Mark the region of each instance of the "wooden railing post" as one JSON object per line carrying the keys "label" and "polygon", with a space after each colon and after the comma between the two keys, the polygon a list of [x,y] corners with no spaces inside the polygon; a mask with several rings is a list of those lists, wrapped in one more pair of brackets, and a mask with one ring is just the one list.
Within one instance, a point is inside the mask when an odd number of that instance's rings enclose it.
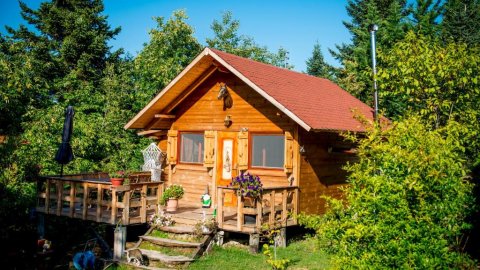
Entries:
{"label": "wooden railing post", "polygon": [[157,215],[159,211],[159,209],[160,201],[163,194],[163,183],[159,183],[157,187],[157,196],[156,209],[155,211]]}
{"label": "wooden railing post", "polygon": [[85,220],[87,219],[88,209],[88,196],[89,194],[88,183],[83,182],[83,190],[84,188],[83,195],[83,202],[82,215],[82,219]]}
{"label": "wooden railing post", "polygon": [[299,188],[297,187],[294,191],[294,197],[292,201],[293,205],[293,217],[295,224],[297,223],[297,219],[299,203]]}
{"label": "wooden railing post", "polygon": [[237,196],[237,229],[238,231],[242,231],[244,220],[243,207],[244,209],[244,201],[243,201],[241,196]]}
{"label": "wooden railing post", "polygon": [[256,208],[257,212],[256,219],[256,229],[259,230],[261,229],[263,216],[263,211],[262,200],[263,196],[260,197],[260,198],[256,200]]}
{"label": "wooden railing post", "polygon": [[218,188],[217,191],[217,219],[218,225],[221,229],[223,227],[224,217],[223,209],[224,197],[223,189],[222,188]]}
{"label": "wooden railing post", "polygon": [[97,201],[96,208],[97,206],[96,213],[96,220],[97,222],[101,222],[102,210],[102,203],[103,193],[102,186],[101,184],[97,184]]}
{"label": "wooden railing post", "polygon": [[146,199],[147,195],[147,185],[145,184],[142,185],[141,196],[141,208],[140,212],[141,222],[144,223],[146,222],[147,207],[147,203]]}
{"label": "wooden railing post", "polygon": [[111,211],[111,224],[116,224],[117,208],[117,194],[116,189],[112,189],[112,194]]}
{"label": "wooden railing post", "polygon": [[58,180],[56,180],[57,194],[57,204],[56,215],[59,216],[61,215],[62,208],[63,204],[62,200],[63,192],[63,185],[62,181]]}
{"label": "wooden railing post", "polygon": [[50,179],[46,179],[46,187],[45,204],[45,210],[46,214],[49,214],[50,212]]}
{"label": "wooden railing post", "polygon": [[72,219],[74,217],[75,211],[75,202],[76,190],[76,186],[74,181],[70,181],[70,195],[69,193],[70,199],[70,210],[69,215]]}
{"label": "wooden railing post", "polygon": [[282,192],[282,206],[281,221],[286,227],[287,223],[288,213],[287,208],[288,190],[286,189],[285,188]]}
{"label": "wooden railing post", "polygon": [[275,190],[272,190],[270,194],[270,208],[269,221],[269,225],[273,226],[275,223]]}
{"label": "wooden railing post", "polygon": [[123,200],[124,205],[123,214],[123,225],[129,225],[130,217],[130,195],[131,191],[127,191],[124,193]]}

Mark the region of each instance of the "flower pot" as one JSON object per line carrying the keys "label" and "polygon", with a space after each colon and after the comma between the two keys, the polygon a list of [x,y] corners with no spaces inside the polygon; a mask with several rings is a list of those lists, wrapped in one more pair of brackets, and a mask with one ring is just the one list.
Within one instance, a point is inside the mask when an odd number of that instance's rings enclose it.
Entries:
{"label": "flower pot", "polygon": [[123,185],[124,179],[125,178],[111,178],[110,180],[112,184],[112,186],[119,186]]}
{"label": "flower pot", "polygon": [[174,198],[171,198],[167,200],[166,209],[167,212],[176,212],[178,207],[178,199]]}

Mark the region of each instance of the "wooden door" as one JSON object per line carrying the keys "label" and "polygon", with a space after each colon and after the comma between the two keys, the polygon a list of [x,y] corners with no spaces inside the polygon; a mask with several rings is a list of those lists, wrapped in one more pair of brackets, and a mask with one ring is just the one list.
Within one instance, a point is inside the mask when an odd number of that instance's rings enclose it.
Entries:
{"label": "wooden door", "polygon": [[[217,138],[217,143],[218,147],[216,176],[217,182],[217,186],[228,186],[231,182],[232,178],[237,175],[237,132],[218,132]],[[225,206],[235,206],[237,201],[236,195],[233,192],[225,194],[224,203]]]}

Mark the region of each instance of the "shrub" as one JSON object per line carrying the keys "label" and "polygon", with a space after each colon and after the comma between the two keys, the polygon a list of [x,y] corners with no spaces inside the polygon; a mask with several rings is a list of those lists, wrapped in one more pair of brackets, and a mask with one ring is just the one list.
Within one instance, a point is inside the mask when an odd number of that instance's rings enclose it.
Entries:
{"label": "shrub", "polygon": [[231,184],[230,182],[230,186],[237,188],[238,188],[237,193],[238,196],[245,197],[259,198],[261,195],[263,191],[263,186],[261,182],[259,177],[254,175],[248,174],[250,173],[244,174],[243,173],[233,178]]}
{"label": "shrub", "polygon": [[449,123],[446,128],[432,131],[415,116],[395,124],[387,130],[373,129],[360,140],[358,150],[359,162],[345,167],[351,173],[348,179],[350,185],[345,188],[345,202],[327,198],[329,209],[324,216],[303,216],[300,221],[308,227],[316,229],[319,242],[324,249],[333,255],[334,262],[341,268],[465,268],[471,266],[472,261],[465,255],[461,253],[462,232],[471,226],[464,220],[471,211],[473,203],[472,184],[467,181],[467,174],[464,164],[463,151],[458,139],[458,131],[462,128],[455,123]]}

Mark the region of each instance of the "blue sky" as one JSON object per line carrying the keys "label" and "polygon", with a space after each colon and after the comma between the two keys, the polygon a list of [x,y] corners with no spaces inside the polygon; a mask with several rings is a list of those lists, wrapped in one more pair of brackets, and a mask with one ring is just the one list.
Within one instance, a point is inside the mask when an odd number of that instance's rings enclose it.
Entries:
{"label": "blue sky", "polygon": [[[349,43],[351,36],[341,22],[349,19],[345,8],[347,1],[343,0],[292,1],[280,0],[275,1],[265,0],[258,1],[248,0],[241,1],[215,0],[167,0],[104,0],[105,9],[104,14],[108,16],[108,21],[112,27],[120,26],[123,30],[111,44],[115,49],[121,47],[134,56],[142,49],[144,43],[149,41],[148,30],[156,26],[152,18],[157,16],[170,17],[173,11],[179,9],[186,9],[189,18],[188,23],[195,28],[195,35],[201,43],[205,45],[205,38],[214,36],[210,26],[214,19],[220,20],[223,11],[232,11],[234,17],[240,21],[240,34],[251,36],[258,44],[267,46],[272,52],[282,47],[289,51],[289,63],[294,65],[297,72],[306,70],[305,62],[311,55],[314,43],[318,40],[321,45],[326,61],[337,66],[339,65],[330,55],[327,48],[335,48],[335,44]],[[0,32],[5,33],[4,25],[16,27],[22,22],[17,0],[0,0],[0,7],[1,11],[0,22],[1,28]],[[30,8],[37,8],[41,0],[23,0]]]}

